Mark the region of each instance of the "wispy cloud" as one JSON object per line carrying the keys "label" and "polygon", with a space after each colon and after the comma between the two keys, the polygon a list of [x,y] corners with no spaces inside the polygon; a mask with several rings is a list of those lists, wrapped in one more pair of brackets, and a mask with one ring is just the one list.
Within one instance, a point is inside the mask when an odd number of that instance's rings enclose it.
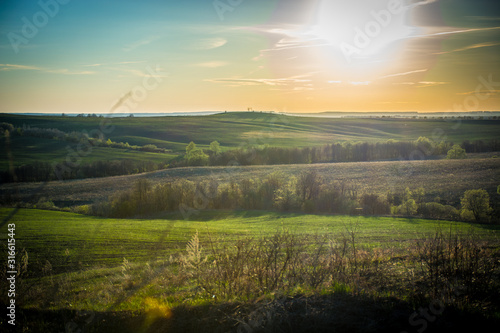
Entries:
{"label": "wispy cloud", "polygon": [[417,38],[434,37],[446,35],[460,34],[465,33],[476,32],[485,31],[496,30],[500,29],[500,27],[489,27],[485,28],[472,28],[468,29],[452,30],[446,30],[442,28],[430,28],[428,33],[424,34],[421,34],[409,37],[410,38]]}
{"label": "wispy cloud", "polygon": [[500,94],[500,90],[491,90],[487,91],[484,91],[486,92],[480,91],[474,91],[455,93],[458,95],[476,95],[481,94],[479,95],[493,96],[499,94]]}
{"label": "wispy cloud", "polygon": [[418,73],[422,73],[428,71],[428,69],[418,69],[420,70],[416,70],[405,72],[399,73],[386,75],[379,78],[379,79],[383,79],[393,77],[405,76]]}
{"label": "wispy cloud", "polygon": [[225,66],[229,63],[222,61],[209,61],[211,62],[206,62],[194,64],[193,66],[199,67],[212,68],[216,68]]}
{"label": "wispy cloud", "polygon": [[39,71],[41,72],[57,74],[72,75],[86,75],[95,74],[95,72],[91,71],[72,71],[68,69],[55,69],[32,66],[13,64],[0,64],[0,71],[4,71],[25,70]]}
{"label": "wispy cloud", "polygon": [[[263,58],[267,54],[272,52],[288,50],[306,48],[327,46],[331,46],[331,44],[320,38],[310,29],[304,29],[304,27],[299,25],[265,25],[267,26],[251,27],[245,27],[244,29],[259,33],[260,34],[267,35],[269,39],[274,41],[271,48],[261,49],[258,56],[254,57],[252,60],[257,61]],[[295,58],[293,57],[289,57],[288,59]]]}
{"label": "wispy cloud", "polygon": [[362,86],[371,84],[371,81],[350,81],[349,84],[351,85],[358,86]]}
{"label": "wispy cloud", "polygon": [[83,67],[98,67],[109,66],[122,65],[135,64],[144,63],[147,61],[121,61],[123,62],[107,63],[98,63],[83,65]]}
{"label": "wispy cloud", "polygon": [[442,85],[449,84],[449,82],[445,82],[427,81],[422,81],[418,82],[419,85],[417,86],[418,88],[429,87]]}
{"label": "wispy cloud", "polygon": [[162,68],[158,66],[157,66],[154,72],[147,71],[140,69],[121,68],[119,67],[109,67],[109,69],[129,74],[127,75],[119,75],[119,77],[123,77],[133,75],[131,76],[144,77],[152,77],[163,78],[168,77],[168,73],[164,72]]}
{"label": "wispy cloud", "polygon": [[123,51],[128,52],[129,52],[142,46],[147,45],[159,39],[161,37],[159,36],[149,36],[149,37],[139,40],[136,41],[128,44],[123,47]]}
{"label": "wispy cloud", "polygon": [[437,53],[434,54],[439,54],[437,55],[444,54],[458,52],[464,51],[481,48],[488,47],[496,46],[500,45],[500,43],[498,42],[483,42],[485,43],[480,43],[471,45],[461,48],[455,49],[450,51],[446,51]]}
{"label": "wispy cloud", "polygon": [[215,38],[208,38],[197,41],[195,45],[194,46],[195,49],[202,50],[208,50],[218,48],[227,44],[227,40],[223,38],[217,37]]}
{"label": "wispy cloud", "polygon": [[404,82],[397,82],[392,84],[397,85],[402,85],[415,86],[418,88],[422,88],[436,86],[449,84],[450,82],[430,81],[421,81],[415,82],[408,81]]}
{"label": "wispy cloud", "polygon": [[1,71],[20,70],[42,70],[42,68],[33,66],[20,65],[14,64],[0,64],[0,69]]}
{"label": "wispy cloud", "polygon": [[285,86],[310,83],[312,81],[308,79],[303,79],[296,77],[289,78],[285,78],[269,79],[265,78],[253,79],[226,78],[214,79],[207,79],[206,81],[218,83],[225,83],[231,86],[259,85],[280,86]]}

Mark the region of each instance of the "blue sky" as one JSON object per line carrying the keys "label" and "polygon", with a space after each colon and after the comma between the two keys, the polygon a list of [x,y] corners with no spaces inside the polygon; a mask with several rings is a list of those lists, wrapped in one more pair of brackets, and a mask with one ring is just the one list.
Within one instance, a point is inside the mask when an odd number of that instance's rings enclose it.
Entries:
{"label": "blue sky", "polygon": [[[132,112],[159,112],[256,109],[295,112],[313,112],[333,110],[358,111],[451,111],[500,110],[500,69],[500,9],[496,1],[446,0],[404,0],[398,12],[394,0],[355,0],[351,1],[323,0],[227,0],[145,1],[43,0],[39,1],[0,1],[0,112],[107,112],[114,103],[130,91],[134,97]],[[477,95],[476,90],[482,79],[491,83]]]}

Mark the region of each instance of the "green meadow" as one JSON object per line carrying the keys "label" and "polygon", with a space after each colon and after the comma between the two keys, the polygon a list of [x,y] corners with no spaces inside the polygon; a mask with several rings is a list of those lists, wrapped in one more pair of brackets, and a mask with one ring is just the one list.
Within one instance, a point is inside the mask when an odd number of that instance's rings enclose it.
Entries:
{"label": "green meadow", "polygon": [[[284,230],[299,234],[339,234],[350,228],[355,228],[361,245],[369,247],[391,247],[396,242],[406,242],[431,235],[439,228],[446,231],[458,232],[473,231],[482,238],[496,242],[500,234],[500,225],[477,225],[460,222],[441,221],[412,218],[349,216],[308,215],[259,211],[219,211],[200,212],[191,216],[189,220],[184,220],[181,214],[170,214],[158,219],[113,219],[81,215],[67,212],[20,209],[8,223],[16,223],[16,238],[19,247],[26,248],[33,262],[48,260],[61,264],[65,259],[69,263],[81,262],[86,269],[98,265],[115,266],[120,264],[124,257],[133,262],[138,262],[157,259],[184,249],[186,244],[198,230],[201,240],[206,241],[209,235],[216,237],[223,236],[229,241],[233,241],[239,237],[260,237]],[[2,208],[0,217],[3,219],[10,213],[11,209]],[[68,268],[56,265],[57,269],[63,271]],[[69,249],[69,255],[64,252]]]}
{"label": "green meadow", "polygon": [[[8,234],[8,224],[15,224],[17,313],[22,332],[295,332],[327,332],[333,328],[340,332],[416,331],[424,326],[410,324],[416,310],[442,304],[443,311],[426,332],[463,328],[473,321],[495,326],[500,323],[500,226],[496,224],[498,208],[498,158],[490,151],[456,161],[431,155],[429,160],[238,166],[230,167],[178,167],[144,173],[132,170],[121,176],[59,181],[0,184],[2,234]],[[168,164],[182,157],[190,140],[205,150],[213,140],[219,141],[222,151],[259,146],[299,148],[346,142],[414,141],[423,136],[435,141],[490,141],[498,139],[498,121],[480,120],[298,117],[248,111],[197,117],[119,118],[0,115],[0,122],[70,132],[102,131],[102,120],[107,121],[106,139],[138,146],[155,145],[169,150],[165,153],[96,146],[82,157],[81,165],[102,161],[127,160]],[[39,162],[63,162],[77,144],[55,139],[15,135],[0,138],[1,170]],[[318,191],[330,206],[353,203],[348,215],[305,214],[301,212],[321,212],[313,206],[299,205],[298,180],[306,182],[308,173],[317,176]],[[182,197],[196,207],[199,194],[216,183],[218,201],[183,213],[181,208],[141,213],[142,203],[163,208],[166,201]],[[413,200],[409,190],[418,194],[419,209],[428,203],[455,211],[456,221],[424,219],[419,211],[404,215],[398,207]],[[484,221],[460,215],[465,191],[483,188],[489,200]],[[380,216],[367,216],[361,198],[369,193],[392,210]],[[264,205],[244,210],[238,192],[255,188],[254,197],[274,207],[272,212]],[[277,208],[275,200],[286,195],[296,201],[291,213]],[[184,184],[178,191],[156,192],[157,188],[171,183]],[[105,207],[119,207],[130,215],[106,215]],[[8,302],[6,284],[2,282],[0,304]],[[268,193],[266,185],[285,179],[278,189]],[[390,194],[401,195],[401,203],[387,203]],[[2,256],[0,262],[4,267],[7,256]],[[5,270],[0,277],[5,282]],[[109,216],[128,216],[121,219]]]}
{"label": "green meadow", "polygon": [[[428,264],[436,265],[437,261],[428,262],[424,254],[443,256],[442,250],[450,248],[456,257],[450,257],[451,263],[464,265],[477,264],[472,273],[479,280],[471,283],[479,289],[463,289],[468,293],[455,299],[443,299],[447,311],[436,323],[435,330],[473,320],[481,320],[486,326],[496,323],[500,315],[496,306],[496,284],[490,285],[491,274],[498,274],[499,226],[409,218],[313,215],[256,211],[206,211],[195,214],[187,221],[178,212],[153,219],[117,219],[93,217],[68,212],[1,208],[0,219],[14,225],[18,263],[17,290],[18,316],[23,317],[22,326],[26,332],[53,332],[69,327],[95,333],[108,326],[109,332],[146,332],[169,331],[196,332],[207,329],[223,332],[238,332],[246,328],[258,329],[263,322],[256,324],[255,320],[265,321],[268,328],[295,318],[302,328],[309,327],[319,331],[325,325],[335,325],[342,332],[361,329],[364,324],[352,319],[361,315],[368,320],[373,320],[373,331],[405,327],[415,308],[455,291],[457,287],[436,284]],[[446,276],[449,265],[441,263],[433,269],[442,270],[443,278],[462,282],[463,275]],[[380,316],[393,316],[390,322],[380,321]],[[339,317],[333,314],[341,309],[345,316]],[[484,291],[490,291],[486,301],[483,297]],[[4,234],[7,230],[6,222],[1,229]],[[471,297],[479,303],[471,303]]]}
{"label": "green meadow", "polygon": [[[300,117],[256,112],[242,112],[240,113],[226,113],[204,116],[147,117],[121,118],[38,116],[0,115],[0,122],[10,123],[17,127],[28,125],[41,128],[56,128],[65,132],[80,131],[84,130],[88,132],[105,128],[107,132],[105,136],[115,142],[127,142],[132,145],[154,144],[162,148],[170,149],[177,153],[183,152],[187,143],[194,141],[202,147],[208,147],[209,143],[215,140],[219,142],[222,147],[233,148],[244,146],[267,144],[271,146],[286,147],[309,147],[345,141],[374,142],[382,142],[390,139],[405,141],[417,140],[421,135],[438,141],[445,140],[460,143],[465,140],[489,140],[498,138],[498,122],[489,120],[400,119],[394,118],[380,118],[376,119]],[[105,126],[100,126],[105,119]]]}
{"label": "green meadow", "polygon": [[[0,144],[2,148],[0,150],[0,170],[7,170],[11,161],[14,167],[26,164],[31,164],[38,162],[60,163],[65,162],[70,153],[77,151],[77,146],[76,144],[63,141],[44,138],[39,138],[23,136],[15,136],[10,139],[9,149],[10,156],[7,149],[5,137],[0,138]],[[80,155],[82,164],[87,164],[98,161],[124,160],[143,161],[151,161],[157,163],[165,162],[166,163],[176,156],[175,154],[165,153],[157,153],[147,152],[130,149],[121,149],[101,147],[93,147],[90,153]]]}

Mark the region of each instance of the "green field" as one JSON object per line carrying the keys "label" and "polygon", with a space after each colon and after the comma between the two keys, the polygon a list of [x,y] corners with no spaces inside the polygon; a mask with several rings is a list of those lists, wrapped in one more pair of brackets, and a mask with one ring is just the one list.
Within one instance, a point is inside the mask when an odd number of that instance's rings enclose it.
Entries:
{"label": "green field", "polygon": [[[37,162],[61,163],[65,161],[70,153],[77,151],[77,144],[51,139],[20,136],[15,136],[10,139],[10,144],[11,160],[9,157],[6,147],[6,141],[4,137],[0,138],[0,170],[7,170],[11,161],[14,167]],[[120,149],[101,147],[93,147],[90,153],[80,155],[82,165],[98,161],[124,160],[143,161],[151,161],[156,163],[167,162],[177,155],[166,153],[157,153],[147,152],[130,149]]]}
{"label": "green field", "polygon": [[[455,230],[474,230],[479,236],[496,242],[500,240],[500,226],[471,225],[466,223],[417,219],[406,219],[387,217],[334,216],[287,214],[268,212],[202,212],[193,216],[194,220],[184,220],[181,214],[169,215],[169,219],[108,219],[63,212],[22,209],[8,222],[16,224],[18,246],[26,248],[33,262],[54,261],[54,269],[65,271],[71,268],[74,263],[81,262],[84,268],[91,268],[96,265],[111,267],[119,265],[124,257],[133,262],[153,260],[184,250],[186,243],[198,231],[202,240],[206,241],[209,234],[227,237],[226,241],[232,241],[241,236],[261,237],[285,229],[298,234],[342,233],[347,227],[357,224],[358,234],[361,245],[371,247],[391,247],[395,241],[403,243],[433,234],[438,227],[447,229],[451,227]],[[3,220],[11,210],[2,207],[0,217]],[[64,261],[68,261],[68,267],[58,266]],[[69,255],[65,254],[65,249],[69,249]]]}
{"label": "green field", "polygon": [[[248,325],[255,327],[253,316],[263,311],[268,318],[267,325],[278,324],[282,315],[294,316],[295,311],[314,311],[302,318],[316,321],[299,324],[320,329],[326,320],[342,327],[341,333],[366,327],[354,318],[361,315],[373,322],[375,331],[405,327],[413,309],[434,294],[420,294],[428,281],[420,253],[446,239],[444,246],[455,246],[455,256],[468,253],[481,265],[473,271],[482,282],[485,268],[498,270],[497,260],[500,243],[500,226],[416,219],[285,214],[266,212],[205,212],[185,221],[178,213],[154,220],[132,219],[107,219],[62,212],[22,209],[16,210],[1,208],[0,215],[2,220],[15,225],[17,261],[27,263],[17,278],[18,305],[24,332],[53,332],[65,327],[68,323],[90,332],[108,327],[110,332],[157,332],[169,328],[175,331],[195,332],[206,329],[237,332]],[[448,311],[436,324],[436,329],[474,318],[490,325],[499,315],[496,298],[487,298],[494,303],[478,301],[484,315],[475,314],[476,305],[468,303],[468,298],[461,297],[446,305]],[[265,264],[266,270],[273,272],[271,261],[261,262],[255,258],[263,255],[282,263],[291,254],[292,261],[286,269],[298,269],[306,281],[295,275],[278,276],[280,283],[273,290],[259,289],[248,291],[250,280],[254,286],[270,282],[255,280],[247,273],[263,274],[258,265]],[[324,274],[324,260],[332,260],[342,272]],[[199,238],[198,252],[192,253],[189,247],[197,233]],[[351,315],[337,317],[328,312],[338,308]],[[485,288],[495,288],[476,282],[472,284]],[[465,297],[479,297],[475,291]],[[322,283],[310,285],[320,277]],[[7,234],[7,223],[1,230]]]}
{"label": "green field", "polygon": [[[500,227],[497,223],[500,200],[498,193],[500,160],[491,152],[460,160],[434,159],[422,160],[212,167],[180,167],[139,174],[37,183],[0,183],[2,234],[8,235],[8,224],[15,224],[18,313],[23,332],[83,331],[88,332],[276,332],[289,325],[285,332],[308,331],[371,332],[416,330],[407,324],[414,311],[440,301],[447,310],[427,332],[463,328],[466,322],[480,322],[486,325],[500,325]],[[498,120],[463,120],[459,123],[440,119],[363,119],[298,117],[252,112],[197,117],[109,118],[114,130],[104,134],[113,141],[143,146],[151,143],[172,153],[150,153],[137,150],[96,147],[82,160],[81,165],[97,161],[130,160],[168,163],[185,152],[186,145],[192,140],[204,149],[214,140],[220,142],[222,150],[265,145],[290,148],[320,146],[344,141],[359,142],[412,141],[424,136],[438,141],[497,140],[500,126]],[[243,179],[255,183],[254,189],[264,189],[273,177],[286,180],[269,196],[255,192],[265,201],[273,202],[281,189],[291,189],[299,196],[294,181],[307,174],[317,174],[321,196],[351,190],[352,216],[303,214],[320,210],[307,210],[306,201],[291,212],[279,212],[279,208],[247,208],[276,210],[242,210],[240,205],[231,211],[207,201],[187,216],[176,209],[166,212],[163,203],[182,192],[153,192],[163,185],[187,180],[195,195],[203,192],[196,185],[217,184],[217,201],[236,202],[235,197],[223,196],[229,185],[243,189]],[[384,202],[390,193],[402,194],[407,189],[423,188],[422,203],[439,203],[455,210],[457,220],[470,221],[458,215],[466,190],[483,189],[488,193],[492,224],[423,219],[421,213],[403,214],[392,211],[400,204],[394,204],[385,216],[356,216],[364,211],[360,199],[366,194],[378,196]],[[8,152],[5,138],[0,139],[0,169],[39,162],[60,162],[65,160],[72,143],[58,140],[12,135]],[[37,117],[0,114],[0,122],[44,128],[55,128],[65,132],[99,130],[102,117]],[[93,207],[111,207],[114,199],[126,211],[127,206],[150,201],[135,199],[136,192],[157,202],[162,211],[115,215],[100,212]],[[7,302],[7,284],[1,283],[0,306]],[[126,216],[134,218],[122,219],[75,214],[75,212],[107,216]],[[151,186],[150,190],[130,192],[142,184]],[[0,278],[5,282],[6,272],[1,271]],[[0,260],[2,267],[6,264],[4,255]],[[333,207],[338,201],[325,201]]]}
{"label": "green field", "polygon": [[[465,140],[497,140],[500,122],[496,120],[465,120],[455,121],[439,119],[363,119],[339,118],[298,117],[255,112],[242,112],[193,117],[189,116],[134,118],[105,118],[113,128],[105,135],[114,142],[127,142],[132,145],[142,145],[151,143],[163,148],[171,149],[175,152],[183,152],[186,144],[193,140],[202,147],[215,140],[223,147],[235,147],[267,144],[271,146],[290,147],[301,147],[316,146],[344,141],[381,142],[390,139],[405,141],[415,140],[423,136],[439,141],[444,140],[460,143]],[[6,122],[18,127],[25,125],[43,128],[56,128],[65,132],[86,130],[88,132],[101,129],[102,118],[44,116],[24,116],[0,114],[0,122]]]}

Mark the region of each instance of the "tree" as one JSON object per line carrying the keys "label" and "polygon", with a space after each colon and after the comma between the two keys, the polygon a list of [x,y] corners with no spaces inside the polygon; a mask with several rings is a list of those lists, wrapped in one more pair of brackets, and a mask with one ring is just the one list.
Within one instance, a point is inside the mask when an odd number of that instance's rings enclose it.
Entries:
{"label": "tree", "polygon": [[187,145],[186,150],[186,154],[189,155],[193,150],[197,149],[196,144],[192,141]]}
{"label": "tree", "polygon": [[274,204],[277,209],[284,211],[288,211],[292,210],[296,207],[298,200],[297,196],[295,192],[296,182],[296,177],[291,177],[290,181],[279,189],[275,191],[274,200]]}
{"label": "tree", "polygon": [[371,215],[377,215],[386,214],[390,212],[390,207],[388,203],[375,194],[370,194],[366,193],[361,196],[360,203],[362,207],[364,212]]}
{"label": "tree", "polygon": [[400,214],[403,214],[407,216],[413,215],[417,213],[417,205],[414,199],[413,198],[413,194],[410,189],[406,186],[403,196],[403,201],[401,205],[397,209]]}
{"label": "tree", "polygon": [[488,219],[488,217],[492,209],[489,204],[489,196],[485,189],[476,189],[474,190],[467,190],[461,200],[461,204],[464,214],[471,213],[476,221],[477,222]]}
{"label": "tree", "polygon": [[320,178],[315,170],[312,170],[307,172],[303,172],[300,174],[296,184],[296,191],[302,201],[310,200],[316,198],[319,192],[319,188],[321,184]]}
{"label": "tree", "polygon": [[191,141],[186,148],[186,155],[185,157],[188,163],[188,165],[193,166],[199,166],[206,165],[208,164],[209,156],[205,154],[201,148],[197,148],[195,142]]}
{"label": "tree", "polygon": [[214,141],[210,143],[210,145],[209,149],[214,155],[218,155],[221,151],[220,144],[216,141]]}
{"label": "tree", "polygon": [[417,139],[417,146],[424,154],[428,156],[432,155],[433,151],[433,142],[429,139],[426,137],[422,137],[422,136]]}
{"label": "tree", "polygon": [[447,159],[463,159],[467,157],[465,149],[463,149],[460,145],[456,144],[448,151],[447,155]]}

